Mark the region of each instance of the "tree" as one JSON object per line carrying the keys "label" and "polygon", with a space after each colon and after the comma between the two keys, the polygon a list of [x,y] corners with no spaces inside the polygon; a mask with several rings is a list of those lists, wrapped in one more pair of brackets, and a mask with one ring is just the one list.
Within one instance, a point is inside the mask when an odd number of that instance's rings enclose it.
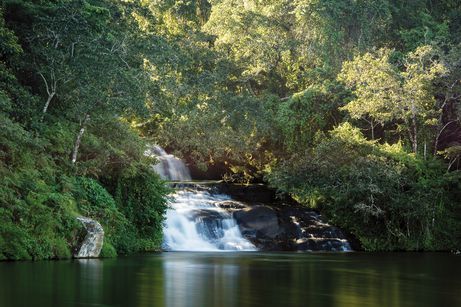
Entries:
{"label": "tree", "polygon": [[402,128],[408,133],[408,138],[413,152],[417,154],[419,141],[418,136],[429,133],[439,111],[434,94],[434,82],[449,71],[440,59],[441,52],[436,48],[431,46],[421,46],[406,56],[403,60],[402,72],[398,69],[397,65],[390,63],[391,50],[382,49],[374,53],[367,53],[361,56],[357,56],[353,61],[346,62],[338,78],[352,89],[355,98],[342,108],[349,112],[353,118],[363,118],[369,122],[372,130],[372,138],[374,138],[373,131],[376,123],[383,124],[391,122],[402,124]]}
{"label": "tree", "polygon": [[145,109],[144,100],[147,75],[144,71],[138,51],[130,47],[137,37],[123,15],[123,8],[107,4],[93,5],[86,2],[62,2],[52,7],[49,14],[39,16],[32,32],[28,34],[28,43],[37,67],[37,74],[43,82],[46,92],[46,101],[42,109],[43,116],[50,111],[50,104],[55,96],[58,100],[53,107],[59,112],[64,112],[73,120],[79,123],[73,148],[70,154],[72,163],[76,162],[81,141],[87,125],[111,114],[118,116],[130,114],[141,114]]}
{"label": "tree", "polygon": [[401,90],[401,82],[399,74],[396,68],[389,62],[392,51],[387,49],[380,49],[375,54],[367,53],[362,56],[357,57],[352,61],[346,61],[343,65],[341,73],[338,77],[338,80],[343,82],[351,89],[356,98],[346,104],[342,109],[347,110],[353,119],[363,119],[369,123],[371,131],[371,138],[374,139],[374,130],[376,125],[385,123],[395,119],[395,112],[400,106],[396,105],[400,102]]}

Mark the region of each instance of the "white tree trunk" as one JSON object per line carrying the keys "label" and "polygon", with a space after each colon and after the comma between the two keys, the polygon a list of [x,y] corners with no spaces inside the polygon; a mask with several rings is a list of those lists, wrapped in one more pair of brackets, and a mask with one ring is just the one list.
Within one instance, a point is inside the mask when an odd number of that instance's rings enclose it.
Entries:
{"label": "white tree trunk", "polygon": [[78,152],[81,142],[81,140],[85,131],[86,125],[90,118],[91,117],[87,114],[84,119],[80,126],[80,129],[76,139],[72,153],[72,164],[75,164],[77,160]]}
{"label": "white tree trunk", "polygon": [[47,112],[49,105],[51,101],[55,95],[55,92],[51,92],[53,93],[49,94],[46,102],[42,111],[43,115],[44,114]]}
{"label": "white tree trunk", "polygon": [[39,73],[44,82],[48,96],[47,100],[42,110],[42,115],[41,119],[43,120],[44,116],[46,113],[53,98],[56,94],[57,81],[54,72],[53,73],[52,71],[51,76],[50,84],[49,85],[45,77],[42,73]]}
{"label": "white tree trunk", "polygon": [[449,125],[458,121],[459,120],[452,120],[445,124],[442,128],[438,129],[438,130],[435,141],[434,146],[434,155],[437,155],[438,145],[439,147],[439,141],[441,136],[443,132]]}

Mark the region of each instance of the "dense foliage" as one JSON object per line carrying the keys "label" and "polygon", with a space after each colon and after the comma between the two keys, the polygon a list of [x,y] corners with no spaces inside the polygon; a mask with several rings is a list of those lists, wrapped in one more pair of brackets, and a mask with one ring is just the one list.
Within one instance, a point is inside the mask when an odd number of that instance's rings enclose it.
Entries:
{"label": "dense foliage", "polygon": [[135,48],[134,42],[140,43],[130,18],[127,5],[120,5],[107,1],[2,1],[0,9],[0,127],[0,259],[29,259],[66,258],[71,256],[82,233],[82,225],[75,218],[81,215],[91,217],[101,222],[106,234],[103,252],[105,256],[144,250],[160,249],[163,216],[166,206],[167,191],[159,177],[150,170],[150,164],[154,162],[143,156],[145,143],[128,123],[131,117],[143,118],[149,113],[144,99],[151,84],[143,66],[142,49]]}
{"label": "dense foliage", "polygon": [[367,250],[436,250],[461,249],[460,161],[461,149],[460,101],[461,96],[461,4],[456,0],[431,1],[384,0],[199,0],[183,1],[33,0],[2,0],[0,8],[0,200],[0,258],[40,258],[67,257],[79,229],[74,216],[84,214],[102,219],[109,232],[105,254],[159,248],[166,191],[159,179],[148,170],[150,162],[143,154],[145,139],[153,140],[203,169],[225,165],[232,180],[263,180],[307,206],[313,206],[358,238]]}
{"label": "dense foliage", "polygon": [[387,250],[398,249],[409,250],[457,248],[457,242],[452,239],[459,226],[454,214],[460,194],[460,186],[459,177],[455,174],[446,172],[441,162],[433,159],[423,160],[407,153],[400,143],[390,145],[386,143],[380,144],[375,141],[367,140],[359,130],[348,123],[344,123],[320,138],[314,146],[303,153],[304,157],[296,157],[284,162],[269,176],[272,184],[292,194],[302,203],[306,203],[321,210],[335,223],[353,232],[368,250]]}
{"label": "dense foliage", "polygon": [[155,2],[146,3],[146,12],[158,17],[161,22],[145,19],[145,26],[164,34],[165,42],[176,47],[168,50],[170,64],[158,66],[156,79],[165,93],[175,97],[174,102],[139,127],[143,134],[155,136],[159,141],[189,160],[212,168],[219,162],[228,165],[228,178],[248,181],[262,179],[306,205],[315,206],[336,223],[358,237],[366,250],[436,250],[459,249],[461,245],[460,175],[459,171],[461,136],[460,115],[461,81],[461,6],[458,1],[414,1],[392,0],[381,1],[253,0],[217,0],[213,1],[165,1],[161,7]]}

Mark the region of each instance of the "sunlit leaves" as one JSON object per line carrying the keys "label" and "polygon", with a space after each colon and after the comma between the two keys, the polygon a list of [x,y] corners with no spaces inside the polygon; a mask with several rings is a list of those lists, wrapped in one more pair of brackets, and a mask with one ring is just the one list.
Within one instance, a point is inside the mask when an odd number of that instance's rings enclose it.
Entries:
{"label": "sunlit leaves", "polygon": [[352,89],[355,98],[342,108],[349,112],[352,118],[361,118],[370,122],[372,126],[377,122],[382,125],[393,121],[402,125],[409,132],[413,150],[417,150],[417,139],[421,129],[434,124],[440,111],[435,102],[434,81],[448,73],[448,69],[441,60],[442,55],[441,51],[431,46],[422,46],[405,56],[402,68],[391,62],[392,50],[384,49],[358,56],[352,61],[344,62],[341,74],[337,77]]}

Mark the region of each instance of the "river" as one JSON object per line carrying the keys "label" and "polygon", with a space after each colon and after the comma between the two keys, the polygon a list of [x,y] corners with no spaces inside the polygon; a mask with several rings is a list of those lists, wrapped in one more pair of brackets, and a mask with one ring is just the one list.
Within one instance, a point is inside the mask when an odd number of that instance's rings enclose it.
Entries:
{"label": "river", "polygon": [[435,253],[274,253],[249,252],[165,252],[107,259],[27,262],[0,262],[0,306],[10,307],[21,306],[194,306],[200,307],[219,306],[461,306],[461,256]]}

